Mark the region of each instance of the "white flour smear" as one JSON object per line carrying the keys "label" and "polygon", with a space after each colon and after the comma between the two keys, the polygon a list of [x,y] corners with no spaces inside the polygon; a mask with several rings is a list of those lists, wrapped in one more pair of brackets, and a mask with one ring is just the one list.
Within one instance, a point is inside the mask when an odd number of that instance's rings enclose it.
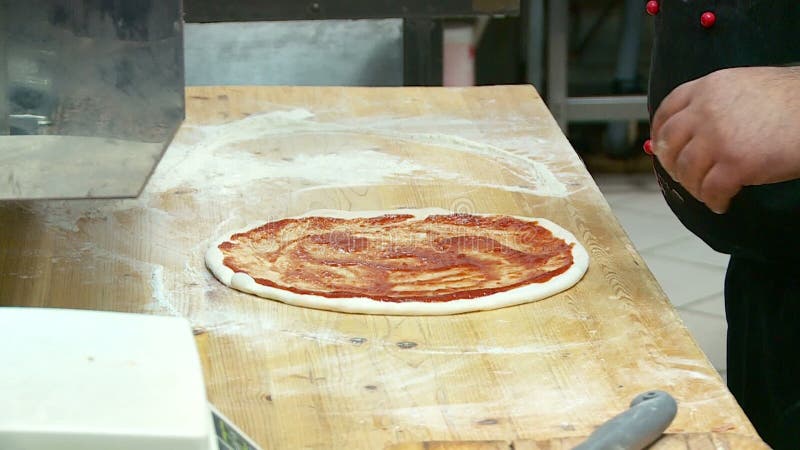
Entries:
{"label": "white flour smear", "polygon": [[[106,216],[111,212],[142,208],[153,209],[152,198],[171,190],[189,187],[216,201],[248,191],[247,183],[260,182],[289,187],[290,180],[302,180],[302,185],[295,188],[362,186],[366,185],[443,182],[539,195],[562,197],[570,194],[559,176],[568,182],[569,175],[562,175],[563,162],[547,160],[553,155],[552,142],[534,139],[510,139],[517,149],[506,149],[451,134],[423,131],[432,129],[450,131],[475,129],[474,122],[465,119],[436,117],[343,119],[341,123],[315,121],[313,113],[303,108],[254,115],[224,124],[200,126],[185,125],[165,154],[139,198],[126,200],[99,200],[33,203],[29,208],[51,227],[64,232],[78,232],[78,221]],[[487,164],[499,165],[520,182],[509,185],[484,180],[448,167],[432,167],[424,162],[406,158],[383,151],[375,143],[377,137],[377,143],[405,141],[478,156],[487,160]],[[278,158],[253,152],[254,147],[267,147],[280,135],[282,146],[290,146],[293,137],[310,136],[346,133],[353,136],[354,146],[325,153],[306,152],[300,147],[280,150],[291,157]],[[524,122],[492,123],[493,128],[521,128]],[[549,165],[553,165],[559,177],[555,176]],[[364,142],[364,137],[370,138],[373,142]]]}
{"label": "white flour smear", "polygon": [[150,278],[151,296],[156,305],[172,316],[182,316],[170,301],[170,293],[165,289],[164,282],[164,267],[160,265],[153,265]]}
{"label": "white flour smear", "polygon": [[[411,131],[408,121],[404,121],[403,132],[393,128],[392,122],[384,119],[376,122],[366,119],[361,123],[344,124],[314,121],[312,113],[302,108],[254,115],[220,125],[188,126],[183,130],[189,137],[173,143],[150,182],[148,191],[161,192],[184,185],[197,184],[196,180],[203,178],[205,187],[217,189],[235,188],[246,182],[270,179],[302,179],[317,185],[336,187],[380,184],[388,180],[400,181],[408,179],[452,182],[470,186],[483,186],[541,195],[562,197],[568,194],[566,187],[545,164],[534,160],[528,155],[520,154],[495,146],[447,134]],[[359,143],[359,136],[411,142],[476,155],[487,159],[487,164],[500,164],[511,174],[524,181],[514,186],[505,186],[476,180],[472,177],[447,168],[426,166],[423,162],[404,159],[376,148]],[[327,135],[325,134],[353,134],[353,148],[344,148],[334,153],[305,154],[298,148],[298,154],[287,161],[263,156],[252,151],[252,146],[268,147],[275,136]],[[431,119],[424,123],[421,119],[419,127],[432,128],[431,121],[445,121],[448,119]],[[281,139],[282,145],[291,145],[291,140]]]}

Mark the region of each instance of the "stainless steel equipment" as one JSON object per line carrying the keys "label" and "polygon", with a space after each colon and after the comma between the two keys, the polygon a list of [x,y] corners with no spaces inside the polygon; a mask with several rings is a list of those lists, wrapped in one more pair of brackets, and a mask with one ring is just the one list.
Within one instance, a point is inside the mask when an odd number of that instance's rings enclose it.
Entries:
{"label": "stainless steel equipment", "polygon": [[184,117],[183,33],[181,0],[0,0],[0,199],[119,197],[137,196]]}

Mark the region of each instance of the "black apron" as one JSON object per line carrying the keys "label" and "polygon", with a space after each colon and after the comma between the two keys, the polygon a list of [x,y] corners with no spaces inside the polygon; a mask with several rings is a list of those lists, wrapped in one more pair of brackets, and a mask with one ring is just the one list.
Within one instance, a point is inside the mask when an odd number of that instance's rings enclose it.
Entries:
{"label": "black apron", "polygon": [[[744,188],[732,201],[727,214],[717,215],[709,210],[669,176],[654,157],[655,172],[668,205],[684,225],[717,251],[732,255],[726,278],[725,296],[728,325],[728,385],[764,440],[775,448],[800,448],[800,367],[797,350],[800,345],[800,190],[800,180]],[[678,85],[724,68],[747,66],[780,66],[800,63],[800,0],[659,0],[655,23],[655,31],[648,100],[651,116],[664,98]],[[715,19],[712,26],[701,26],[701,15],[711,12]]]}

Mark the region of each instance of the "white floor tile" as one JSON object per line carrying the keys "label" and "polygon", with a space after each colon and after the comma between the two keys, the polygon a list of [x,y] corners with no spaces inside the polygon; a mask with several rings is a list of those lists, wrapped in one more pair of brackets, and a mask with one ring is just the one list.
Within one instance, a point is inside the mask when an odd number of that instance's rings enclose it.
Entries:
{"label": "white floor tile", "polygon": [[699,300],[683,305],[681,309],[689,310],[713,315],[724,318],[725,316],[724,295],[721,293],[708,298]]}
{"label": "white floor tile", "polygon": [[689,231],[673,216],[664,216],[648,214],[612,206],[612,211],[617,217],[636,248],[640,252],[678,240],[689,236]]}
{"label": "white floor tile", "polygon": [[646,252],[641,252],[643,258],[674,306],[679,307],[701,299],[721,294],[723,290],[724,270],[716,267],[674,260]]}
{"label": "white floor tile", "polygon": [[721,267],[726,268],[730,257],[728,255],[717,252],[712,249],[699,238],[693,235],[690,235],[680,241],[650,250],[656,255],[665,256],[685,261],[704,263]]}
{"label": "white floor tile", "polygon": [[647,191],[658,192],[659,188],[655,176],[651,173],[645,173],[643,174],[594,174],[593,178],[603,194],[618,192],[640,192]]}
{"label": "white floor tile", "polygon": [[699,312],[679,310],[680,316],[700,347],[717,370],[722,371],[726,370],[726,342],[727,324],[724,319]]}
{"label": "white floor tile", "polygon": [[618,193],[612,194],[614,197],[609,202],[613,207],[653,215],[674,217],[674,213],[670,209],[660,192],[633,192],[628,194]]}
{"label": "white floor tile", "polygon": [[603,194],[606,200],[612,208],[612,210],[615,210],[625,203],[623,202],[633,194],[628,187],[624,190],[609,192],[604,192]]}

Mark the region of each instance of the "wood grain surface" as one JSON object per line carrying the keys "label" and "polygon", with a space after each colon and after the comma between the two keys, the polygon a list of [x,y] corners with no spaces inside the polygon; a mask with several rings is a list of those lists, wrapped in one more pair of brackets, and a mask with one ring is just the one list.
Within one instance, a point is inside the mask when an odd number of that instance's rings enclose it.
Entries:
{"label": "wood grain surface", "polygon": [[[588,435],[600,424],[625,409],[634,396],[651,388],[669,391],[679,402],[679,412],[668,432],[717,439],[723,432],[757,440],[756,433],[683,324],[619,225],[593,181],[532,87],[451,88],[356,88],[200,87],[187,89],[187,119],[139,199],[0,203],[0,304],[106,310],[185,316],[195,327],[210,400],[265,448],[385,448],[397,444],[441,441],[556,442]],[[358,210],[440,206],[457,211],[510,214],[548,218],[573,232],[590,253],[588,274],[574,288],[546,300],[499,310],[443,317],[397,317],[353,315],[294,307],[230,290],[215,280],[204,267],[203,254],[213,238],[251,223],[322,208]]]}

